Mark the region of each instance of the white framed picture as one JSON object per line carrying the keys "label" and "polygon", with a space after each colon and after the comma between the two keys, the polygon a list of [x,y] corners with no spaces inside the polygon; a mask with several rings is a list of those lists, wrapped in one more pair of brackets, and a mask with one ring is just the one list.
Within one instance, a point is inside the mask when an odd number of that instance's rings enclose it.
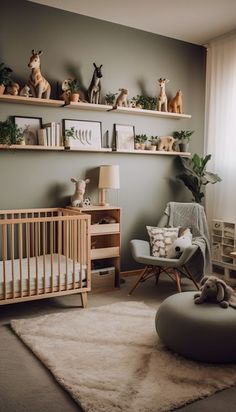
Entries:
{"label": "white framed picture", "polygon": [[88,149],[94,150],[94,149],[98,150],[102,148],[102,129],[100,121],[90,121],[71,119],[63,119],[63,128],[64,136],[69,138],[69,147],[75,147],[80,149],[90,150]]}
{"label": "white framed picture", "polygon": [[40,117],[31,117],[17,116],[13,116],[13,118],[15,125],[23,130],[24,136],[23,134],[24,141],[26,145],[37,145],[38,143],[38,130],[43,127],[42,126],[42,118]]}
{"label": "white framed picture", "polygon": [[130,151],[134,150],[135,127],[132,125],[114,124],[115,131],[116,145],[116,149],[119,150],[130,150]]}

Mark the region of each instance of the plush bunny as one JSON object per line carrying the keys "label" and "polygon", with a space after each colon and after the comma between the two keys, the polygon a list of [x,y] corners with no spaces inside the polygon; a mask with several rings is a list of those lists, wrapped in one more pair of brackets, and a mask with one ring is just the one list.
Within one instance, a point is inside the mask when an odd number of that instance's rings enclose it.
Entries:
{"label": "plush bunny", "polygon": [[200,293],[196,293],[194,296],[194,301],[197,305],[207,301],[219,303],[222,308],[227,308],[230,306],[236,309],[236,294],[233,289],[229,286],[222,280],[217,277],[213,276],[204,276],[200,283]]}
{"label": "plush bunny", "polygon": [[192,245],[192,234],[189,228],[186,228],[182,230],[182,234],[176,239],[168,250],[167,253],[167,258],[179,258],[183,252],[186,248]]}

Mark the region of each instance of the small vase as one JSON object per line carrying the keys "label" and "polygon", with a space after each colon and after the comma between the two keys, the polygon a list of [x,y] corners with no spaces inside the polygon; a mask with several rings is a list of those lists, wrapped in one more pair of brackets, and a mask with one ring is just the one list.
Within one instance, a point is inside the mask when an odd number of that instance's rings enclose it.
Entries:
{"label": "small vase", "polygon": [[145,150],[145,143],[140,143],[140,150]]}
{"label": "small vase", "polygon": [[135,148],[136,150],[140,150],[140,143],[135,143]]}
{"label": "small vase", "polygon": [[189,143],[179,143],[179,148],[180,152],[188,152],[189,148]]}
{"label": "small vase", "polygon": [[73,102],[78,102],[79,100],[79,93],[71,93],[70,97],[70,101]]}
{"label": "small vase", "polygon": [[156,151],[157,148],[156,145],[151,145],[150,148],[151,151]]}

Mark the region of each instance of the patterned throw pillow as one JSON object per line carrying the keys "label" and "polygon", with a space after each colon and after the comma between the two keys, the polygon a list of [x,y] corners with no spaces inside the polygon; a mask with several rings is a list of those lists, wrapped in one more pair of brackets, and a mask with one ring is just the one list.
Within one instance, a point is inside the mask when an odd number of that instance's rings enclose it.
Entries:
{"label": "patterned throw pillow", "polygon": [[173,227],[169,228],[163,227],[165,228],[160,228],[156,227],[146,226],[150,239],[151,250],[152,256],[165,258],[166,256],[167,258],[167,252],[169,248],[170,248],[172,244],[178,237],[179,229],[178,227],[174,228]]}

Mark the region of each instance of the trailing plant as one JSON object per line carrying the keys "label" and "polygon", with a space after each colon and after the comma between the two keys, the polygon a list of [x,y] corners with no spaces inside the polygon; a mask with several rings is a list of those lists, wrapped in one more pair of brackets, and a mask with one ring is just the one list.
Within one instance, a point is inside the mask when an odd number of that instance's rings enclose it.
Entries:
{"label": "trailing plant", "polygon": [[193,135],[194,131],[188,130],[182,130],[180,131],[174,131],[173,133],[173,137],[179,141],[177,142],[184,143],[189,143],[191,139],[192,133]]}
{"label": "trailing plant", "polygon": [[74,79],[70,81],[69,84],[69,89],[71,92],[72,93],[79,93],[80,87],[81,87],[80,85],[80,81],[79,83],[78,79]]}
{"label": "trailing plant", "polygon": [[194,202],[201,203],[204,197],[203,189],[208,183],[214,184],[222,180],[217,174],[207,171],[206,168],[208,162],[211,158],[211,154],[206,155],[205,157],[201,157],[195,153],[191,158],[187,158],[181,157],[179,158],[181,163],[182,168],[182,172],[176,176],[180,180],[184,183],[186,187],[190,190],[194,198]]}
{"label": "trailing plant", "polygon": [[7,67],[6,67],[4,63],[0,63],[0,85],[2,85],[7,86],[11,81],[11,73],[13,72],[11,68]]}
{"label": "trailing plant", "polygon": [[4,144],[9,145],[14,144],[18,144],[23,141],[24,134],[24,130],[23,129],[18,127],[11,119],[7,119],[6,121],[1,121],[0,124],[0,144]]}

